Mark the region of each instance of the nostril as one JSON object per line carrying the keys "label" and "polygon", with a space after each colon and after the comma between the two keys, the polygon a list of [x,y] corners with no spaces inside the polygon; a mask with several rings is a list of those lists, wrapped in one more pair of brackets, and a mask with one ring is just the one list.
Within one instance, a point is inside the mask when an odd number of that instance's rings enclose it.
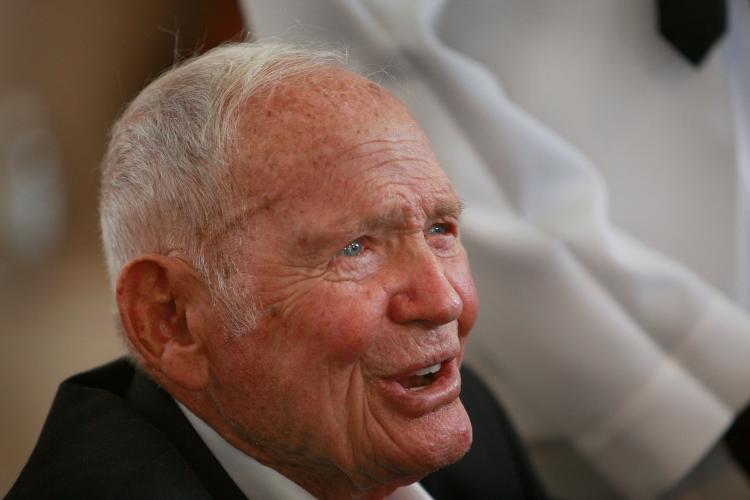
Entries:
{"label": "nostril", "polygon": [[389,316],[395,321],[399,323],[410,321],[413,314],[411,311],[412,309],[411,298],[408,292],[400,292],[392,295],[389,302],[388,308]]}

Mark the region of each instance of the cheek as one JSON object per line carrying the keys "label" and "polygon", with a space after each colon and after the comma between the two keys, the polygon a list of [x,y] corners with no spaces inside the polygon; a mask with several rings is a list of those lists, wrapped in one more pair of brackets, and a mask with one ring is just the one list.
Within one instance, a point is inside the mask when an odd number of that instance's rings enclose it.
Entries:
{"label": "cheek", "polygon": [[315,298],[305,309],[311,312],[304,318],[300,318],[301,328],[306,330],[314,345],[325,351],[325,356],[342,364],[347,365],[359,360],[369,348],[381,330],[387,302],[383,291],[371,287],[349,283],[335,283],[324,293],[318,294]]}

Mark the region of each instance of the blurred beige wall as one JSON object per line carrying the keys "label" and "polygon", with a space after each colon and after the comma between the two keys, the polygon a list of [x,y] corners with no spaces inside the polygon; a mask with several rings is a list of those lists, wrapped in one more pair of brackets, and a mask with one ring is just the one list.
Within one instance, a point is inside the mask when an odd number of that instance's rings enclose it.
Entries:
{"label": "blurred beige wall", "polygon": [[[14,253],[6,241],[0,248],[0,497],[8,491],[31,452],[59,382],[70,375],[110,360],[124,352],[113,328],[113,307],[98,241],[97,207],[98,162],[102,156],[109,126],[127,101],[148,81],[174,61],[175,33],[179,32],[178,52],[192,52],[198,45],[208,47],[239,32],[241,24],[234,1],[136,0],[123,1],[71,0],[53,2],[0,0],[0,98],[21,91],[37,98],[58,149],[62,184],[66,202],[62,237],[38,257]],[[0,198],[0,223],[7,224],[8,180],[0,167]]]}

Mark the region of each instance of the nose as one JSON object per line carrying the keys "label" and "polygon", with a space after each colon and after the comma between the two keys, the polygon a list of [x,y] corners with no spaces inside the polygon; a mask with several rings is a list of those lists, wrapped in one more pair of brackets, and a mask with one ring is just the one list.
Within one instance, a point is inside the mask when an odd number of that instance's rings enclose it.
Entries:
{"label": "nose", "polygon": [[449,323],[459,318],[463,309],[463,302],[461,297],[446,275],[447,264],[428,249],[424,248],[413,254],[399,266],[399,277],[394,280],[399,284],[391,295],[388,308],[389,317],[397,323],[418,322],[433,326]]}

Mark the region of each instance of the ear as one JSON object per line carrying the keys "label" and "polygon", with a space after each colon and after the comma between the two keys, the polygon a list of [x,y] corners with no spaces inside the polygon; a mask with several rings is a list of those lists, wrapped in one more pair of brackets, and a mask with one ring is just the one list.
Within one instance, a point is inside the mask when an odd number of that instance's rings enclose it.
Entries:
{"label": "ear", "polygon": [[204,389],[207,385],[210,377],[205,338],[206,332],[200,331],[200,326],[212,322],[187,320],[197,314],[204,314],[208,309],[208,294],[204,285],[195,271],[188,263],[178,258],[152,254],[147,254],[134,259],[127,263],[118,277],[116,298],[123,327],[130,342],[147,367],[156,371],[172,382],[187,390],[196,391]]}

